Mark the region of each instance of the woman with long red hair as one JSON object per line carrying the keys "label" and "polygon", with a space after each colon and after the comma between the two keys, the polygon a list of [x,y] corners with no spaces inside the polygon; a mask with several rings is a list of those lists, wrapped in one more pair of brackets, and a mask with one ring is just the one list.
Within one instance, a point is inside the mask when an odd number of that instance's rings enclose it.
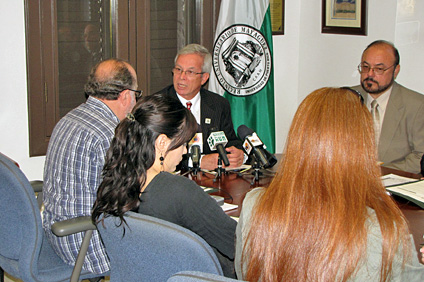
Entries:
{"label": "woman with long red hair", "polygon": [[239,279],[253,281],[424,281],[424,266],[419,264],[405,218],[393,200],[387,195],[380,178],[380,169],[378,165],[372,119],[370,114],[354,90],[343,88],[323,88],[313,92],[301,103],[292,122],[283,158],[276,176],[268,188],[257,188],[247,193],[237,228],[236,269]]}

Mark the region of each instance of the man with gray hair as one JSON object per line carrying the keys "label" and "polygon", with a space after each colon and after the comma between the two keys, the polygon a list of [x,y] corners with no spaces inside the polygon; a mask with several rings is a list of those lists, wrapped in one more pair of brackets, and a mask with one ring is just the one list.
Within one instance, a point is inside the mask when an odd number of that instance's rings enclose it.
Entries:
{"label": "man with gray hair", "polygon": [[[101,182],[101,173],[104,165],[106,153],[114,134],[115,127],[132,109],[141,93],[138,89],[137,78],[134,68],[128,63],[118,59],[109,59],[94,66],[85,85],[85,94],[88,98],[85,102],[69,112],[56,124],[49,143],[45,161],[43,194],[44,198],[43,227],[47,237],[56,252],[62,260],[70,265],[74,265],[83,239],[83,232],[63,237],[54,236],[50,228],[56,222],[82,216],[90,216],[92,207],[96,199],[98,186]],[[109,271],[109,261],[98,233],[94,230],[83,266],[84,269],[97,274],[103,274]]]}
{"label": "man with gray hair", "polygon": [[191,111],[200,127],[198,131],[202,133],[203,145],[203,151],[200,163],[200,168],[205,169],[212,170],[216,168],[218,163],[218,154],[211,151],[207,143],[207,139],[213,129],[224,132],[228,140],[226,150],[228,154],[229,166],[230,168],[242,166],[244,159],[244,154],[242,150],[242,143],[237,137],[235,133],[231,116],[230,104],[225,98],[217,94],[204,89],[203,86],[208,80],[211,69],[212,60],[211,55],[206,48],[198,44],[190,44],[179,50],[175,58],[175,66],[172,71],[173,75],[173,84],[165,88],[158,92],[170,98],[179,99],[181,103]]}

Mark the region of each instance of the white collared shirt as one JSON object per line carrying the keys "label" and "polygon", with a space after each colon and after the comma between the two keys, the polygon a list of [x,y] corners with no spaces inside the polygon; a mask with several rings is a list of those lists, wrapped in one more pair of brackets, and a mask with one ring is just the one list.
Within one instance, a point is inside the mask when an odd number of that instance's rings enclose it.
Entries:
{"label": "white collared shirt", "polygon": [[[393,86],[392,86],[383,93],[376,99],[378,104],[378,111],[380,118],[380,127],[378,128],[382,128],[385,113],[387,106],[391,93]],[[366,107],[371,111],[371,103],[374,99],[368,92]]]}
{"label": "white collared shirt", "polygon": [[193,99],[189,100],[187,100],[177,93],[177,97],[178,97],[183,106],[187,107],[187,104],[185,104],[189,101],[192,103],[191,109],[190,109],[195,118],[197,123],[200,124],[201,118],[201,111],[200,113],[201,106],[200,108],[201,102],[201,97],[200,92],[198,92]]}
{"label": "white collared shirt", "polygon": [[[190,101],[192,104],[190,110],[195,118],[197,123],[200,125],[201,113],[200,114],[201,97],[200,92],[198,92],[193,99],[189,100],[187,100],[177,93],[177,96],[183,106],[187,107],[187,102]],[[188,160],[188,165],[189,167],[193,167],[192,159],[190,157]],[[200,163],[203,156],[201,154]]]}
{"label": "white collared shirt", "polygon": [[[193,99],[189,100],[187,100],[177,93],[177,96],[183,106],[187,107],[187,102],[190,101],[192,104],[191,109],[190,109],[195,118],[197,123],[200,125],[201,123],[201,97],[200,92],[198,92]],[[194,166],[192,164],[192,160],[190,157],[188,161],[188,166],[190,167]],[[243,163],[247,162],[248,157],[244,152],[244,158]],[[200,159],[200,163],[204,155],[202,154]],[[206,123],[208,123],[207,120]]]}

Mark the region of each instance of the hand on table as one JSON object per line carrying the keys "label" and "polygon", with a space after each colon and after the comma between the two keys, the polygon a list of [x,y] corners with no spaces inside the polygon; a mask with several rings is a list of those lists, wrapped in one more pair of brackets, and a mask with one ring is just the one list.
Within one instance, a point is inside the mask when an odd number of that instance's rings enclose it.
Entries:
{"label": "hand on table", "polygon": [[[227,154],[228,159],[230,163],[231,164],[225,168],[235,168],[241,166],[243,163],[244,158],[244,154],[243,151],[233,146],[226,148]],[[220,156],[216,153],[205,155],[204,155],[201,160],[200,168],[203,169],[210,170],[214,170],[217,166],[218,160],[218,156]],[[224,164],[223,167],[225,167]]]}
{"label": "hand on table", "polygon": [[233,146],[226,148],[228,159],[230,163],[231,164],[227,167],[230,168],[234,168],[239,167],[242,165],[243,165],[244,156],[244,152],[241,150]]}

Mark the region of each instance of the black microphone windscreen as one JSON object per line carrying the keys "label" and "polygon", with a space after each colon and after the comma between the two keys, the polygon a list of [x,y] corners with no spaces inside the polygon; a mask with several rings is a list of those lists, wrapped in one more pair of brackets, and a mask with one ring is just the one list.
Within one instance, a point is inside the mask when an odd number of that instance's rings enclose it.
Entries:
{"label": "black microphone windscreen", "polygon": [[218,144],[216,149],[217,149],[219,155],[221,159],[225,166],[229,166],[230,164],[229,160],[228,159],[227,153],[224,147],[224,146],[221,145],[223,144]]}
{"label": "black microphone windscreen", "polygon": [[278,161],[276,157],[272,154],[266,150],[264,150],[265,152],[266,157],[268,162],[268,164],[266,168],[270,168],[274,166]]}
{"label": "black microphone windscreen", "polygon": [[200,161],[200,146],[198,145],[193,145],[191,148],[190,152],[193,164],[194,165],[198,165]]}
{"label": "black microphone windscreen", "polygon": [[254,131],[245,125],[240,125],[237,130],[237,133],[240,139],[243,140],[247,137],[246,136],[252,135],[254,132]]}

